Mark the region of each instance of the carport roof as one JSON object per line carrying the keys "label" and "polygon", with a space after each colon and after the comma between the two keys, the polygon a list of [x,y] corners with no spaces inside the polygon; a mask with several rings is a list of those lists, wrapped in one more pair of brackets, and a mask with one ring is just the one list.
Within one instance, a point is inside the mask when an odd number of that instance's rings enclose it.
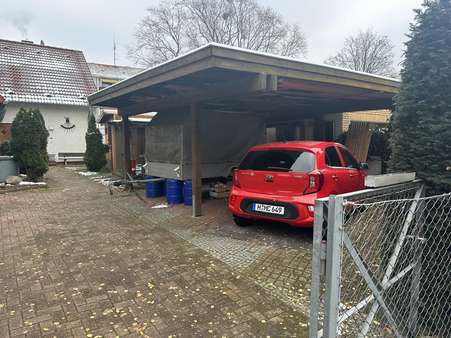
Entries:
{"label": "carport roof", "polygon": [[119,108],[123,114],[133,115],[149,111],[165,111],[178,110],[195,102],[206,109],[226,111],[263,113],[273,120],[285,118],[301,113],[312,114],[387,108],[391,107],[393,95],[398,92],[400,81],[393,79],[329,66],[314,64],[294,59],[213,43],[211,43],[184,55],[151,68],[89,96],[88,100],[91,105],[114,107]]}

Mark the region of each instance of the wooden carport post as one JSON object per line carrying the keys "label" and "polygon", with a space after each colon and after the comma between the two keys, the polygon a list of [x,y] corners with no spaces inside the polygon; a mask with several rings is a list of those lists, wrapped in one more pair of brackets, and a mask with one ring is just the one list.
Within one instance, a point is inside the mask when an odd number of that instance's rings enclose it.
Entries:
{"label": "wooden carport post", "polygon": [[119,112],[122,117],[122,136],[123,146],[124,174],[124,178],[128,179],[127,178],[127,173],[130,173],[131,169],[130,147],[130,127],[129,118],[127,114],[120,110]]}
{"label": "wooden carport post", "polygon": [[199,118],[198,105],[194,102],[190,104],[191,122],[191,138],[192,146],[191,150],[192,154],[192,190],[193,212],[193,217],[201,216],[202,212],[202,182],[201,163],[201,159],[199,139],[200,135]]}

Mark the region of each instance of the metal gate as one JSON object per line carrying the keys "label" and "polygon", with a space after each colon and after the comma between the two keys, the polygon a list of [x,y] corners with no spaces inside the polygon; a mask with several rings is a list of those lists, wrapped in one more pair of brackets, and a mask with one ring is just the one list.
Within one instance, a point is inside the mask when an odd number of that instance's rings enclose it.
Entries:
{"label": "metal gate", "polygon": [[[415,337],[432,334],[445,338],[449,333],[449,273],[439,275],[431,271],[431,266],[447,271],[449,260],[449,225],[451,221],[451,195],[423,198],[424,186],[418,181],[392,187],[352,193],[316,201],[315,213],[310,320],[310,337]],[[440,299],[429,300],[438,294]],[[428,317],[433,312],[435,318]]]}

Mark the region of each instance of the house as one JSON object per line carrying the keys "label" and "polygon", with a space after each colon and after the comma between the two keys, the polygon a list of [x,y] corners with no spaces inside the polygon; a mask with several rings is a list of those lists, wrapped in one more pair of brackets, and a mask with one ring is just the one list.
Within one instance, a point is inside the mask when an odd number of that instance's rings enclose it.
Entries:
{"label": "house", "polygon": [[126,66],[121,66],[106,64],[92,63],[88,63],[88,66],[92,75],[97,91],[105,88],[120,81],[130,77],[144,70],[143,68],[132,67]]}
{"label": "house", "polygon": [[[96,89],[101,90],[118,82],[134,75],[144,70],[144,69],[135,67],[111,65],[110,64],[88,63],[88,64]],[[99,124],[100,130],[104,138],[104,143],[108,145],[107,121],[114,119],[114,115],[118,113],[115,109],[101,108],[96,108],[94,111],[96,118],[96,120]]]}
{"label": "house", "polygon": [[95,92],[96,88],[86,61],[83,52],[76,50],[47,46],[43,42],[36,44],[30,41],[12,41],[0,39],[0,96],[4,98],[4,114],[0,116],[0,134],[4,136],[0,141],[5,141],[10,137],[9,133],[11,124],[20,108],[38,108],[42,114],[49,132],[48,149],[50,161],[82,160],[85,149],[85,134],[87,129],[88,115],[90,110],[87,100],[88,95]]}
{"label": "house", "polygon": [[[110,169],[115,173],[122,173],[122,148],[118,145],[121,141],[121,117],[117,114],[117,110],[101,107],[94,110],[99,129],[103,136],[104,143],[109,146],[109,151],[107,155],[107,159]],[[122,66],[94,63],[88,63],[89,68],[91,73],[97,90],[100,90],[110,86],[122,80],[126,79],[143,71],[145,69],[134,67]],[[151,116],[143,116],[135,119],[132,123],[131,133],[132,143],[132,157],[134,161],[138,161],[140,156],[144,154],[144,146],[145,142],[144,129],[146,124],[150,122]]]}

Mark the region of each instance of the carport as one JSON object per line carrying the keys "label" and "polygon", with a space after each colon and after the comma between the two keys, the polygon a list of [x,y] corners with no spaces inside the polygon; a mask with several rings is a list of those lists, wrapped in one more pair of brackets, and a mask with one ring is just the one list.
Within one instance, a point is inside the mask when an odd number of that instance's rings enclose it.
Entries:
{"label": "carport", "polygon": [[[211,43],[184,55],[149,69],[89,96],[88,100],[91,105],[117,108],[123,120],[124,167],[128,170],[130,165],[129,130],[129,117],[146,112],[157,112],[163,114],[184,110],[190,112],[191,126],[191,144],[193,195],[193,216],[201,216],[201,156],[199,142],[199,127],[203,115],[214,111],[255,114],[262,115],[268,125],[296,120],[299,116],[314,117],[330,113],[348,112],[375,109],[390,109],[392,105],[392,96],[398,92],[399,81],[388,78],[321,65],[313,64],[293,59]],[[236,124],[240,123],[240,114],[236,114]]]}

